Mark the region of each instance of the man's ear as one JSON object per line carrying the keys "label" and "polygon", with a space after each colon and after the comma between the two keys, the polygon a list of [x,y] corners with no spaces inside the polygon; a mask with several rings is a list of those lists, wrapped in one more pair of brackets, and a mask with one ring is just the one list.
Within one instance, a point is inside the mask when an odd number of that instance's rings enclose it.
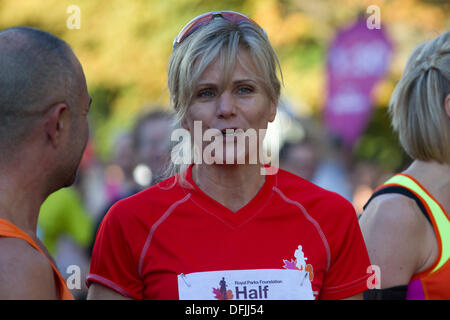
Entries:
{"label": "man's ear", "polygon": [[64,103],[59,103],[52,108],[46,115],[45,124],[45,130],[48,141],[55,147],[59,145],[61,138],[62,134],[68,125],[69,121],[68,112],[68,106]]}
{"label": "man's ear", "polygon": [[445,97],[444,105],[445,111],[448,117],[450,118],[450,94],[447,94],[446,99]]}

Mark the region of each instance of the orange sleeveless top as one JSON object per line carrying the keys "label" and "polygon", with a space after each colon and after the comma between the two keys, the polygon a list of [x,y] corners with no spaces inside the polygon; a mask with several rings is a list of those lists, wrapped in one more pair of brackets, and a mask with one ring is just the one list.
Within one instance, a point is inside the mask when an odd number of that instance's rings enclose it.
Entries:
{"label": "orange sleeveless top", "polygon": [[6,237],[23,239],[27,242],[34,248],[48,259],[51,265],[55,275],[55,281],[57,278],[57,287],[59,291],[61,301],[62,300],[74,300],[74,299],[68,288],[64,279],[54,264],[47,256],[31,238],[31,237],[24,232],[9,221],[0,218],[0,237]]}
{"label": "orange sleeveless top", "polygon": [[422,203],[433,227],[437,240],[439,251],[437,259],[431,267],[424,271],[413,276],[408,285],[406,300],[446,300],[450,299],[450,216],[441,205],[416,179],[409,175],[400,173],[394,176],[376,190],[392,186],[396,186],[405,188],[414,194],[417,199]]}

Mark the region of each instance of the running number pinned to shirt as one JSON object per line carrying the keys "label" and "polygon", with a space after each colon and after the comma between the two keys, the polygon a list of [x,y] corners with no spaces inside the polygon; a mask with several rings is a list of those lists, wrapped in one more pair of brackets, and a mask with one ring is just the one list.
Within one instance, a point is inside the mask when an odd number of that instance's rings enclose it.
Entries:
{"label": "running number pinned to shirt", "polygon": [[257,269],[253,270],[232,270],[220,271],[200,272],[178,275],[178,287],[180,300],[272,300],[284,300],[288,299],[299,300],[313,300],[314,298],[311,284],[309,277],[308,272],[297,270],[269,269]]}

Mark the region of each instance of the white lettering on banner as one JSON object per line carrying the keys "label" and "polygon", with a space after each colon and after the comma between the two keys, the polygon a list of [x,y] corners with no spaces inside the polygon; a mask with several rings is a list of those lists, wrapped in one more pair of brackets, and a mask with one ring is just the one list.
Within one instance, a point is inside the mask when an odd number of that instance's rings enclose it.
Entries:
{"label": "white lettering on banner", "polygon": [[313,300],[314,298],[311,284],[308,272],[297,270],[271,269],[256,269],[254,270],[232,270],[201,272],[178,275],[178,291],[180,300],[212,300],[216,299],[221,300]]}

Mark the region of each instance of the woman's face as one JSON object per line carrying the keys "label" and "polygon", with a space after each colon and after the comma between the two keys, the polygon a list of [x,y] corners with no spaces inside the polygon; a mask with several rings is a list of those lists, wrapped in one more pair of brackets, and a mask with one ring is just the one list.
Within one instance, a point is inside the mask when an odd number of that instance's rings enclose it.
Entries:
{"label": "woman's face", "polygon": [[[249,138],[245,138],[245,151],[237,141],[242,138],[244,133],[251,135],[256,133],[258,148],[262,143],[262,139],[264,135],[260,135],[262,129],[267,129],[268,122],[274,121],[276,113],[276,103],[270,99],[257,75],[257,70],[247,51],[242,49],[238,52],[238,58],[228,83],[223,83],[222,79],[223,71],[219,59],[215,59],[204,71],[197,84],[192,102],[187,111],[183,124],[184,128],[190,131],[198,143],[198,137],[195,137],[194,122],[201,121],[202,134],[209,129],[216,129],[217,134],[210,140],[223,143],[223,155],[215,153],[216,161],[223,157],[222,163],[229,163],[228,159],[233,159],[236,164],[239,153],[244,152],[245,158],[248,162],[249,152],[253,154],[251,143],[256,144]],[[202,140],[202,151],[211,142]],[[233,129],[238,131],[233,133]]]}

